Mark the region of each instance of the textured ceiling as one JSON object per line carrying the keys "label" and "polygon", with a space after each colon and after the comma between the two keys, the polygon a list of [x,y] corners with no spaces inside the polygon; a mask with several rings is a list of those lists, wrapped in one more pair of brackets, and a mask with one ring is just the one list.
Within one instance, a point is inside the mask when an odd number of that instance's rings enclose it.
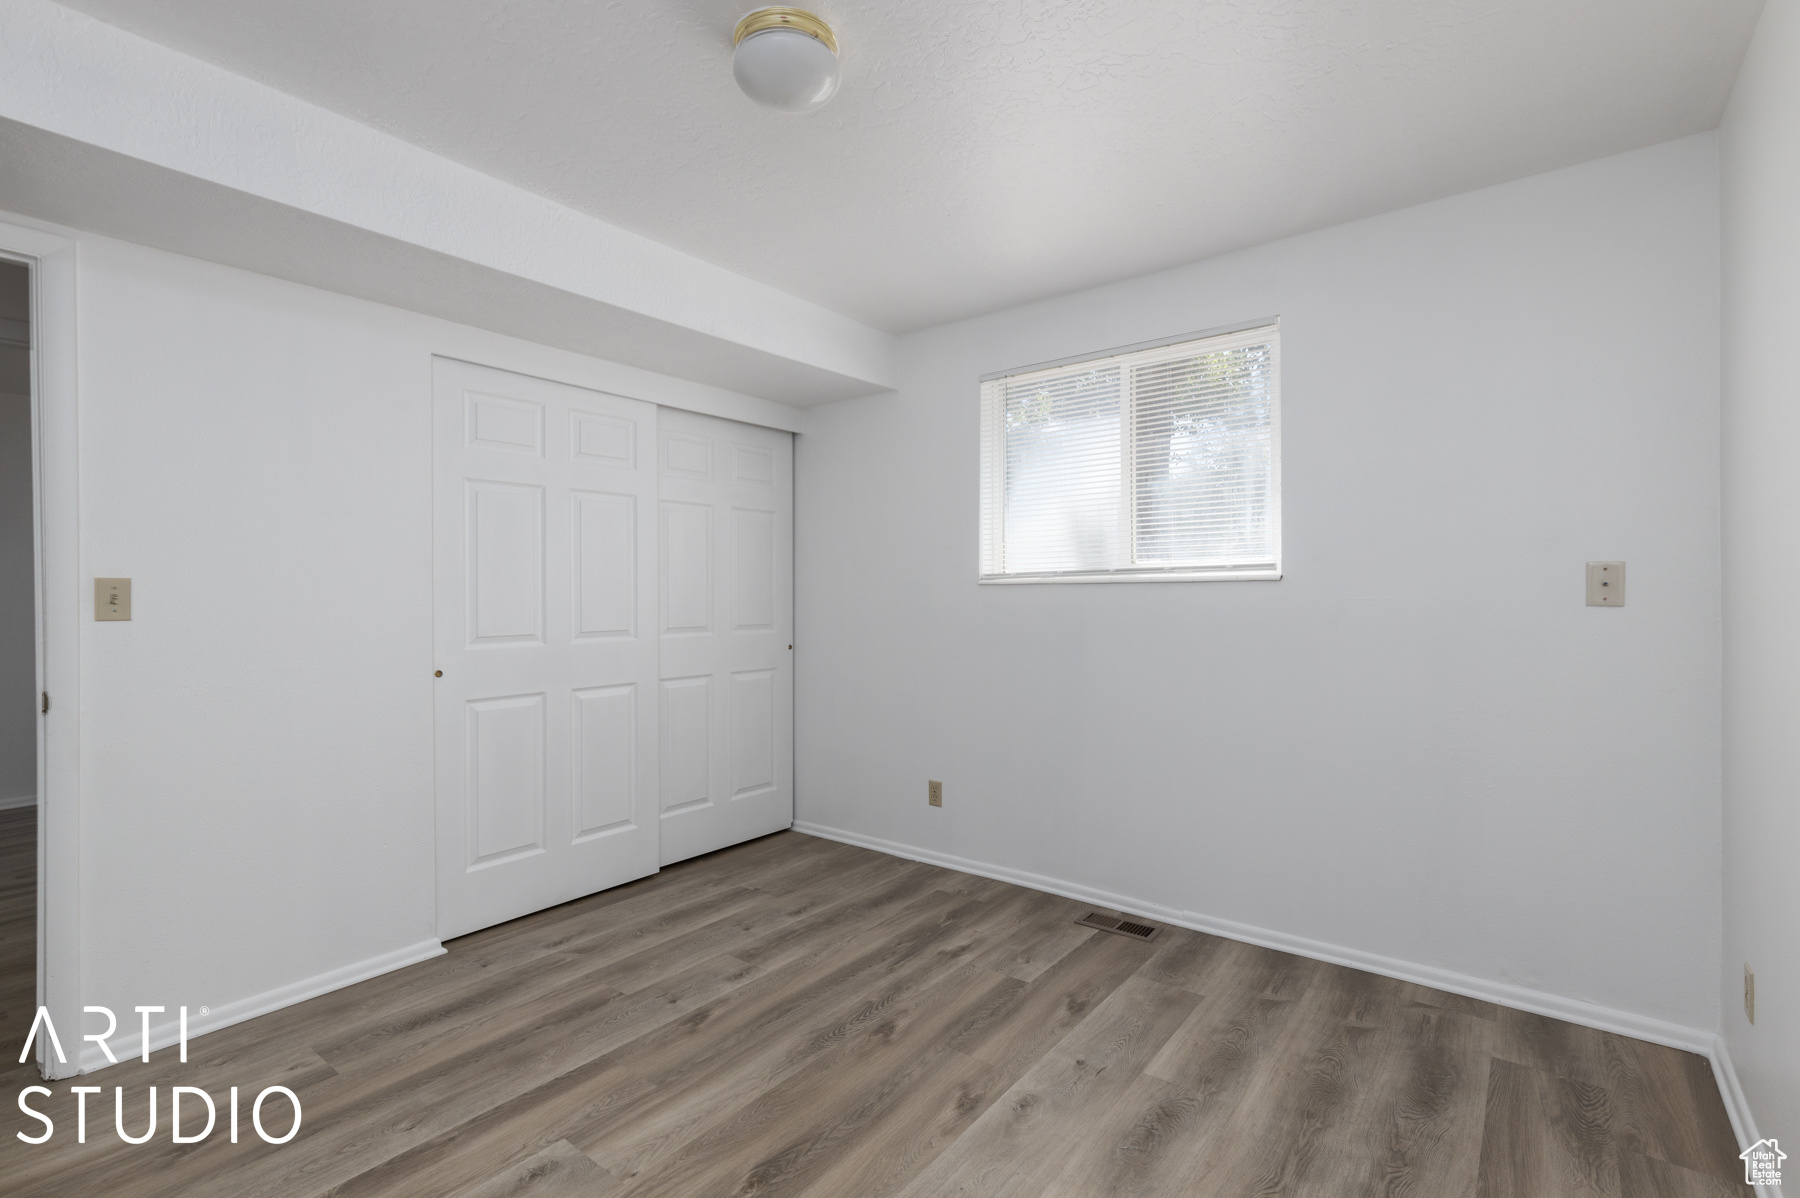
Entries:
{"label": "textured ceiling", "polygon": [[843,87],[821,113],[795,118],[755,108],[736,90],[730,71],[731,27],[753,4],[718,0],[515,0],[65,0],[69,6],[359,120],[508,181],[890,331],[911,329],[1157,268],[1715,127],[1761,0],[905,0],[817,0],[843,46]]}

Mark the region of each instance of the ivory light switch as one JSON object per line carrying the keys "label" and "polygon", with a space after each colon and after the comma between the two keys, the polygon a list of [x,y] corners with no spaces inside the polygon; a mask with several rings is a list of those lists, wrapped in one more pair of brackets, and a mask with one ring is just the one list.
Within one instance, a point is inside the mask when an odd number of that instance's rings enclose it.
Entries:
{"label": "ivory light switch", "polygon": [[131,580],[127,578],[95,578],[95,621],[122,621],[131,619]]}
{"label": "ivory light switch", "polygon": [[1625,562],[1587,562],[1587,606],[1623,606],[1625,602]]}

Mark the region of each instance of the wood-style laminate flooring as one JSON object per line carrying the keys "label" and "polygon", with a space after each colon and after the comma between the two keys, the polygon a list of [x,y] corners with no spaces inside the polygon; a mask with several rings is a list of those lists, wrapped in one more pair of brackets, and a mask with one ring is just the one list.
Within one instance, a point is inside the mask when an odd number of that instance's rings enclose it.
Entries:
{"label": "wood-style laminate flooring", "polygon": [[[66,1081],[43,1104],[59,1125],[50,1144],[26,1147],[7,1128],[0,1149],[0,1187],[9,1195],[353,1196],[663,1198],[766,1194],[834,1198],[1366,1195],[1681,1198],[1745,1194],[1735,1145],[1707,1063],[1699,1057],[1300,957],[1170,927],[1150,944],[1074,926],[1084,904],[789,832],[671,867],[657,876],[459,939],[441,957],[192,1041],[186,1067],[169,1050],[80,1079],[107,1088],[90,1102],[88,1144],[76,1145]],[[243,1136],[172,1146],[166,1122],[169,1085],[246,1092],[281,1083],[301,1095],[302,1133],[280,1148]],[[161,1098],[157,1139],[129,1147],[114,1132],[114,1086],[125,1087],[128,1131],[143,1131],[149,1085]],[[7,909],[1,951],[9,969],[28,968],[29,917]],[[4,1033],[15,1054],[28,1025],[29,997],[7,977]],[[31,896],[10,841],[0,852],[9,904]],[[6,1105],[34,1078],[8,1065]],[[272,1103],[271,1131],[286,1129],[286,1104]],[[31,824],[7,816],[14,837]]]}

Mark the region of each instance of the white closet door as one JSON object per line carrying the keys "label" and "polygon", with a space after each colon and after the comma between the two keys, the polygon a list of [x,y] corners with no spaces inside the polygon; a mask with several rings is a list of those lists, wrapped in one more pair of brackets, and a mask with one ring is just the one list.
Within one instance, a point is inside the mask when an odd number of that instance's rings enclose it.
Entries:
{"label": "white closet door", "polygon": [[658,412],[661,780],[661,861],[667,864],[792,825],[792,438],[789,434],[664,408]]}
{"label": "white closet door", "polygon": [[656,408],[650,404],[445,359],[434,360],[435,528],[436,761],[439,935],[450,938],[657,871],[658,730],[656,495]]}

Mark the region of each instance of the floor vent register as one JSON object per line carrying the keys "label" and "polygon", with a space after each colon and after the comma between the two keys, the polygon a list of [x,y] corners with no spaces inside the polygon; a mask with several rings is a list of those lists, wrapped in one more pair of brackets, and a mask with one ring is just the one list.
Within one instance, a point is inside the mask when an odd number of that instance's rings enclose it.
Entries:
{"label": "floor vent register", "polygon": [[1089,913],[1074,922],[1080,925],[1144,941],[1153,940],[1162,929],[1158,927],[1126,918],[1098,913]]}

